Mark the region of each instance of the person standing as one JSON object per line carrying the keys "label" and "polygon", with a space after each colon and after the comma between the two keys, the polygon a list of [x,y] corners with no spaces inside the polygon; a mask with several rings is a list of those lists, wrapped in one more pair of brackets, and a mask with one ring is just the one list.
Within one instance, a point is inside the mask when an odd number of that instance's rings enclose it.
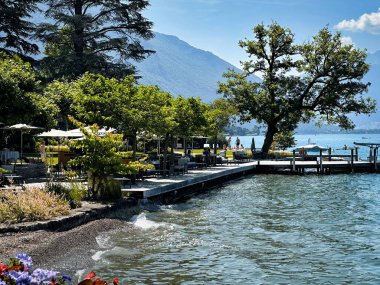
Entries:
{"label": "person standing", "polygon": [[240,140],[238,136],[236,139],[236,149],[239,149],[240,144]]}
{"label": "person standing", "polygon": [[44,140],[40,145],[39,148],[41,159],[41,161],[45,161],[46,157],[46,148]]}
{"label": "person standing", "polygon": [[229,136],[228,141],[228,149],[231,149],[231,136]]}

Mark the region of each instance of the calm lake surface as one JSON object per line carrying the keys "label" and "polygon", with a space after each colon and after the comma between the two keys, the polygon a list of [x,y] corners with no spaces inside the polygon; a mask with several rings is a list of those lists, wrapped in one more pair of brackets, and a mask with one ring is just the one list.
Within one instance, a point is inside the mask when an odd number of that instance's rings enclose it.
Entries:
{"label": "calm lake surface", "polygon": [[110,280],[117,275],[122,284],[380,284],[380,176],[376,174],[342,174],[327,176],[309,175],[301,176],[279,175],[255,175],[231,182],[194,197],[183,203],[162,206],[152,205],[133,218],[124,229],[99,235],[97,239],[101,249],[92,257],[95,264],[79,273],[93,271]]}

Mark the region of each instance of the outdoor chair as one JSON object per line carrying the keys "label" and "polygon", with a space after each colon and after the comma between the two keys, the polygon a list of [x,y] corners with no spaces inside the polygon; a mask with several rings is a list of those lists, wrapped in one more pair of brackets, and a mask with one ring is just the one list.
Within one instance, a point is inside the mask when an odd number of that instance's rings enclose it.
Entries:
{"label": "outdoor chair", "polygon": [[249,156],[242,151],[235,151],[237,152],[233,152],[233,159],[236,160],[247,161],[249,160]]}
{"label": "outdoor chair", "polygon": [[174,172],[178,172],[178,174],[183,173],[181,174],[185,174],[188,170],[187,166],[188,162],[186,158],[182,158],[178,159],[178,160],[176,165],[174,165]]}

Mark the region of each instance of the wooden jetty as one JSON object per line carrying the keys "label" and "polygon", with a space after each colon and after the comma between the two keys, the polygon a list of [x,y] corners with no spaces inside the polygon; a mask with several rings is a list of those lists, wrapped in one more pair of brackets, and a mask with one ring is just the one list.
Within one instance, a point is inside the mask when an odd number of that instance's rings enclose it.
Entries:
{"label": "wooden jetty", "polygon": [[[296,174],[302,174],[306,172],[312,172],[322,174],[329,174],[341,172],[372,172],[378,169],[379,164],[376,160],[372,161],[359,161],[353,151],[347,160],[334,161],[334,156],[321,154],[314,157],[308,156],[316,159],[311,161],[305,160],[296,160],[301,158],[294,156],[288,160],[258,160],[242,163],[231,163],[202,169],[190,170],[187,174],[165,177],[161,177],[147,178],[128,189],[126,188],[122,190],[124,195],[139,198],[137,199],[162,200],[175,200],[182,197],[187,196],[205,189],[237,178],[248,174],[261,173],[285,172]],[[348,157],[342,155],[339,157]]]}
{"label": "wooden jetty", "polygon": [[213,186],[232,180],[253,172],[258,162],[248,162],[243,164],[226,164],[219,166],[190,170],[185,174],[172,176],[147,178],[141,181],[129,188],[122,189],[124,196],[130,196],[142,199],[147,199],[154,200],[155,198],[164,199],[169,199],[173,200],[177,197],[183,197]]}

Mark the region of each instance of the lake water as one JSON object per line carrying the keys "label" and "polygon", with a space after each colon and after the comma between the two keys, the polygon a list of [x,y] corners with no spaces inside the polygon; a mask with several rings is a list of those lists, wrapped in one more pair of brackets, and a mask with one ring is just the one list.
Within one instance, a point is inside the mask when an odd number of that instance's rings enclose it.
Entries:
{"label": "lake water", "polygon": [[[118,231],[101,234],[97,239],[101,250],[93,255],[94,264],[80,273],[93,270],[101,276],[110,279],[117,275],[122,284],[380,284],[380,176],[376,174],[341,174],[337,175],[307,175],[303,176],[279,175],[254,175],[234,181],[196,196],[185,202],[171,205],[151,205],[131,220],[125,228]],[[329,141],[329,146],[349,145],[353,140],[343,141],[340,136],[330,135],[335,141]],[[317,143],[323,145],[327,143],[319,136],[311,138]],[[369,135],[374,141],[379,135]],[[308,135],[305,142],[298,138],[300,144],[307,143]]]}

